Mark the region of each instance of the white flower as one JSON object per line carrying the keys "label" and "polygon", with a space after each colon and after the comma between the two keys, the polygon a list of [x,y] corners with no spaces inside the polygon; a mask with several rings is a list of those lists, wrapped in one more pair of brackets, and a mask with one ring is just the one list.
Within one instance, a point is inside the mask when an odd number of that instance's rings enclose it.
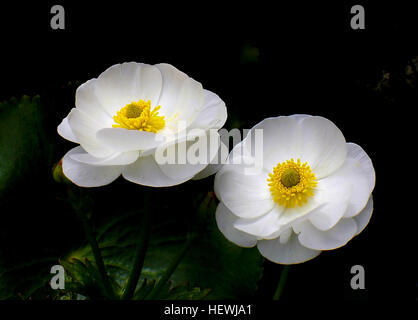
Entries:
{"label": "white flower", "polygon": [[[252,247],[256,245],[263,256],[274,262],[282,264],[291,264],[300,263],[314,258],[323,250],[331,250],[342,246],[361,232],[368,223],[373,209],[373,202],[371,194],[375,184],[375,173],[371,160],[361,147],[353,143],[347,143],[341,131],[330,121],[322,117],[303,115],[267,118],[255,126],[244,140],[234,148],[227,161],[242,164],[226,164],[217,174],[215,180],[215,192],[220,201],[216,214],[218,227],[227,239],[242,247]],[[248,174],[249,163],[253,161],[251,153],[251,137],[255,129],[263,129],[263,169],[258,173]]]}
{"label": "white flower", "polygon": [[[225,104],[216,94],[204,89],[200,83],[168,64],[150,65],[132,62],[114,65],[106,70],[97,78],[90,80],[77,88],[75,106],[58,127],[58,133],[67,140],[80,144],[68,152],[63,159],[63,173],[77,185],[87,187],[102,186],[110,183],[121,175],[127,180],[143,185],[158,187],[176,185],[191,179],[205,168],[208,164],[158,164],[155,159],[156,150],[164,146],[176,147],[176,144],[186,142],[172,139],[174,131],[181,130],[199,129],[206,134],[212,129],[220,129],[225,122],[227,116]],[[187,148],[191,145],[187,143]]]}

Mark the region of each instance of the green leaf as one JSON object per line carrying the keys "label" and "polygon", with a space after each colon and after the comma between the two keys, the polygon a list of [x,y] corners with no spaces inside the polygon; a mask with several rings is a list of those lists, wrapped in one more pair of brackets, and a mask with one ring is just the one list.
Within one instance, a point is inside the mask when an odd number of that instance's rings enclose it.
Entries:
{"label": "green leaf", "polygon": [[[166,284],[154,299],[232,299],[249,298],[254,294],[257,288],[257,282],[261,278],[263,270],[262,265],[263,259],[256,249],[248,249],[239,247],[226,240],[217,228],[214,215],[217,204],[213,194],[209,192],[194,210],[193,216],[194,222],[191,232],[196,236],[186,254]],[[183,246],[186,240],[187,232],[184,227],[185,221],[179,216],[174,219],[157,217],[154,221],[150,242],[140,280],[135,294],[134,299],[146,299],[152,289]],[[129,273],[135,250],[140,218],[140,214],[127,213],[118,217],[110,219],[97,228],[96,233],[105,263],[107,269],[120,291]],[[92,253],[87,245],[71,253],[65,260],[75,259],[81,261],[86,258],[92,261]],[[78,282],[84,283],[81,278]],[[86,291],[80,294],[86,295]]]}
{"label": "green leaf", "polygon": [[60,261],[61,265],[63,265],[66,272],[66,291],[71,291],[69,292],[80,294],[91,299],[98,300],[109,299],[104,293],[106,291],[101,280],[99,272],[94,264],[87,257],[83,261],[77,258],[73,258],[69,261]]}
{"label": "green leaf", "polygon": [[49,282],[53,276],[49,273],[51,266],[58,263],[58,259],[54,258],[45,258],[43,259],[39,259],[17,265],[12,268],[0,270],[0,300],[10,299],[14,299],[18,298],[23,300],[28,299],[34,300],[39,299],[55,299],[58,293],[50,287]]}

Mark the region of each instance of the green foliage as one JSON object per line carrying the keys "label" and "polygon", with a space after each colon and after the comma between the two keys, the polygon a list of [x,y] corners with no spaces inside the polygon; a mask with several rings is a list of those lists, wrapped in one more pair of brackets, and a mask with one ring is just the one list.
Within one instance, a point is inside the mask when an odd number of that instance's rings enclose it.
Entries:
{"label": "green foliage", "polygon": [[0,202],[5,198],[10,190],[25,179],[29,179],[40,166],[45,166],[49,155],[49,145],[46,141],[45,133],[43,129],[43,116],[42,107],[39,96],[32,98],[24,95],[20,100],[13,98],[8,101],[0,103]]}
{"label": "green foliage", "polygon": [[39,299],[48,299],[52,300],[57,298],[60,293],[51,289],[49,282],[52,276],[49,271],[52,265],[58,264],[58,259],[54,258],[44,258],[18,265],[0,272],[0,300],[11,299],[34,300]]}
{"label": "green foliage", "polygon": [[[209,194],[196,209],[196,223],[191,231],[195,236],[191,246],[171,277],[155,299],[233,299],[249,297],[254,294],[257,287],[257,282],[262,274],[261,264],[263,260],[257,250],[240,248],[227,241],[218,230],[214,221],[214,212],[216,208],[216,204],[213,194]],[[97,237],[108,273],[114,281],[113,286],[120,297],[130,269],[136,246],[136,238],[139,226],[140,213],[132,212],[118,217],[114,217],[100,226],[97,230]],[[147,253],[142,274],[133,299],[147,299],[164,272],[180,251],[186,240],[187,233],[179,232],[182,221],[174,219],[167,222],[153,224],[150,243]],[[98,284],[97,272],[91,264],[93,257],[89,246],[85,246],[71,253],[61,262],[70,275],[70,282],[68,288],[74,289],[76,293],[92,299],[98,299],[102,298]]]}
{"label": "green foliage", "polygon": [[[94,232],[115,292],[120,297],[130,270],[138,243],[138,233],[143,212],[141,208],[143,192],[148,192],[152,198],[152,225],[151,236],[141,276],[133,299],[203,299],[234,299],[251,297],[255,292],[263,271],[262,258],[256,249],[246,249],[238,247],[226,240],[217,228],[214,215],[217,204],[213,193],[198,191],[213,187],[211,182],[189,182],[180,187],[165,191],[149,188],[135,189],[135,185],[128,183],[116,183],[96,191],[79,188],[72,185],[55,183],[51,175],[60,175],[52,170],[52,147],[45,126],[45,113],[39,97],[32,98],[25,96],[19,100],[14,98],[0,104],[0,207],[2,214],[15,207],[15,211],[1,227],[0,235],[5,240],[0,251],[0,299],[108,299],[89,245],[85,242],[81,245],[83,238],[75,235],[75,226],[81,226],[75,213],[82,211],[95,226]],[[49,283],[52,277],[50,270],[55,263],[63,265],[66,272],[66,286],[64,290],[52,290]],[[193,241],[168,281],[155,290],[163,274],[177,257],[189,236]],[[71,252],[48,248],[49,239],[63,236],[73,248]],[[112,198],[136,199],[121,207],[106,208],[107,191]],[[59,228],[55,231],[54,222],[67,221]],[[25,230],[18,225],[25,220]],[[60,218],[56,220],[56,212],[60,212]],[[100,218],[106,209],[105,218]],[[25,201],[21,201],[23,193]],[[63,155],[56,155],[58,159]]]}

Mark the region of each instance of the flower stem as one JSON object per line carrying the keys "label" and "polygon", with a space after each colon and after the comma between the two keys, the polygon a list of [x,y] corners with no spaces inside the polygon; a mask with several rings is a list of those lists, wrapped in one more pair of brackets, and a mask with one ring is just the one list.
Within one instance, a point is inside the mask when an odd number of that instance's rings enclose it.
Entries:
{"label": "flower stem", "polygon": [[133,264],[128,278],[125,287],[122,297],[123,300],[128,300],[132,298],[134,294],[143,266],[148,245],[150,233],[150,216],[149,199],[148,195],[145,195],[144,202],[144,210],[142,220],[141,229],[139,234],[137,251],[135,255]]}
{"label": "flower stem", "polygon": [[92,250],[93,255],[102,281],[105,289],[109,298],[115,298],[115,295],[109,280],[98,244],[94,235],[89,221],[86,216],[85,212],[81,212],[80,210],[74,210],[76,211],[81,222],[86,236]]}
{"label": "flower stem", "polygon": [[285,265],[282,270],[278,285],[277,286],[275,293],[273,297],[273,300],[279,300],[283,292],[287,279],[290,268],[290,266],[289,265]]}
{"label": "flower stem", "polygon": [[187,240],[181,249],[179,253],[175,258],[170,264],[155,287],[151,292],[146,299],[147,300],[152,300],[156,297],[157,297],[159,293],[174,272],[186,253],[192,242],[194,238],[193,236],[188,236]]}

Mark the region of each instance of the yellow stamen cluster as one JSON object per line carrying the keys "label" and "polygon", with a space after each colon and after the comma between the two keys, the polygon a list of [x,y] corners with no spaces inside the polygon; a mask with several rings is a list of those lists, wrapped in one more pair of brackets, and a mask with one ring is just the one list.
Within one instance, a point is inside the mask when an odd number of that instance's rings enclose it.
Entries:
{"label": "yellow stamen cluster", "polygon": [[310,197],[314,195],[314,190],[317,184],[316,177],[312,172],[310,167],[306,162],[302,164],[300,158],[295,162],[293,158],[292,159],[278,164],[273,169],[273,173],[269,173],[269,178],[267,179],[269,188],[274,201],[280,205],[290,208],[297,206],[301,206],[307,202]]}
{"label": "yellow stamen cluster", "polygon": [[165,127],[165,121],[164,116],[158,116],[158,110],[162,107],[158,106],[151,110],[151,101],[149,100],[146,102],[142,100],[137,101],[139,102],[132,102],[121,109],[117,113],[113,118],[116,123],[112,127],[119,128],[123,128],[131,130],[136,130],[152,132],[156,133],[157,132]]}

